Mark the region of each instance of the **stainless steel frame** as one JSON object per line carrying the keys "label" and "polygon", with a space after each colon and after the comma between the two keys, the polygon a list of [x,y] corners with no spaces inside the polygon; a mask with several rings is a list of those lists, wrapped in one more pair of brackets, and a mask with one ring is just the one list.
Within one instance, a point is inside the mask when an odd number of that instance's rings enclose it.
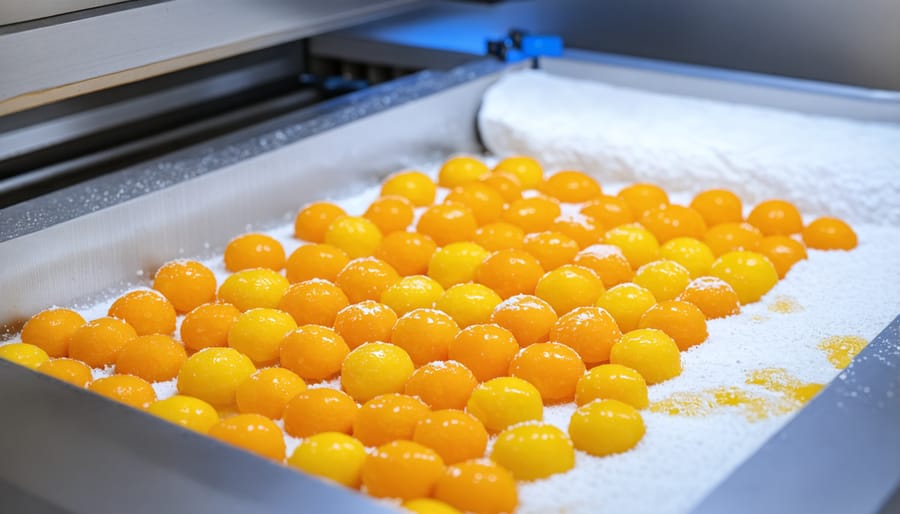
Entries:
{"label": "stainless steel frame", "polygon": [[[481,152],[474,122],[484,90],[503,75],[527,66],[482,61],[447,72],[428,72],[307,109],[231,136],[0,211],[0,287],[6,298],[0,309],[0,321],[12,331],[23,318],[51,303],[75,303],[143,279],[163,261],[179,255],[207,255],[252,222],[273,223],[287,220],[304,201],[367,185],[396,169],[455,152]],[[74,512],[167,512],[204,510],[227,512],[347,512],[379,508],[355,494],[319,484],[314,480],[32,372],[0,361],[0,412],[14,415],[15,422],[0,423],[0,479],[7,489]],[[900,484],[899,420],[900,414],[897,319],[850,368],[706,500],[696,512],[749,512],[760,491],[770,494],[766,510],[837,512],[852,504],[855,512],[876,512]],[[541,61],[548,72],[650,89],[840,115],[900,121],[900,108],[894,98],[792,81],[742,80],[705,70],[571,52],[566,58]],[[848,395],[848,388],[870,388],[871,396]],[[809,451],[817,444],[828,444],[818,452]],[[848,437],[847,429],[864,437]]]}

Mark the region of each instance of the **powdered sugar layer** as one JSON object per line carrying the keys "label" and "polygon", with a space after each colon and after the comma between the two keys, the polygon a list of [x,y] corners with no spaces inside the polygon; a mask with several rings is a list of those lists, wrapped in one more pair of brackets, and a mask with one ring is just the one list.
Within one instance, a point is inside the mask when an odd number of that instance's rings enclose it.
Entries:
{"label": "powdered sugar layer", "polygon": [[669,191],[694,193],[713,187],[728,187],[750,205],[772,197],[789,198],[806,214],[839,216],[853,222],[900,224],[900,126],[852,121],[693,98],[679,97],[554,76],[537,70],[506,75],[487,91],[479,115],[480,134],[488,149],[497,155],[524,154],[538,157],[550,168],[573,168],[591,172],[604,181],[628,182],[649,181],[663,185]]}

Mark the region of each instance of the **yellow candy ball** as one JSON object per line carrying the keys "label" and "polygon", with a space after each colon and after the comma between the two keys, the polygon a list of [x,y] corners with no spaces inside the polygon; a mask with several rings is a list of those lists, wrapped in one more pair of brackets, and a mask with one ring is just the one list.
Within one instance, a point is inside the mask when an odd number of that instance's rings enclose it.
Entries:
{"label": "yellow candy ball", "polygon": [[649,405],[647,384],[643,376],[632,368],[616,364],[605,364],[596,367],[587,372],[579,381],[576,387],[575,403],[580,406],[598,399],[612,399],[626,403],[637,409],[644,409]]}
{"label": "yellow candy ball", "polygon": [[236,307],[243,312],[253,308],[275,308],[290,285],[286,277],[275,271],[264,268],[253,269],[240,271],[231,275],[224,280],[219,289],[218,294],[219,299]]}
{"label": "yellow candy ball", "polygon": [[610,363],[617,364],[632,368],[642,375],[648,385],[656,384],[680,375],[682,369],[679,348],[672,338],[660,330],[654,329],[637,329],[624,334],[618,342],[612,346],[610,357]]}
{"label": "yellow candy ball", "polygon": [[708,245],[696,239],[687,237],[681,237],[670,240],[661,246],[659,252],[661,258],[676,262],[681,265],[689,271],[692,278],[696,278],[708,274],[715,257]]}
{"label": "yellow candy ball", "polygon": [[723,280],[729,284],[737,294],[742,305],[757,301],[766,293],[774,287],[778,280],[778,275],[774,266],[768,258],[756,252],[738,251],[724,254],[713,263],[710,274]]}
{"label": "yellow candy ball", "polygon": [[503,172],[508,173],[516,177],[519,181],[523,189],[534,189],[541,185],[543,181],[543,170],[540,164],[533,158],[522,156],[512,156],[501,160],[493,169],[493,173]]}
{"label": "yellow candy ball", "polygon": [[378,342],[370,342],[362,345],[350,352],[343,361],[341,368],[341,384],[345,392],[358,402],[365,402],[378,395],[401,392],[406,382],[415,369],[413,362],[405,350],[393,344]]}
{"label": "yellow candy ball", "polygon": [[427,273],[429,277],[435,280],[444,288],[448,288],[456,284],[473,281],[476,270],[483,261],[489,256],[489,252],[477,244],[469,242],[455,242],[447,245],[439,249],[432,254]]}
{"label": "yellow candy ball", "polygon": [[478,385],[473,391],[467,405],[466,410],[481,421],[489,432],[497,433],[512,425],[527,421],[541,421],[543,416],[543,405],[540,393],[533,385],[522,379],[511,377],[498,377]]}
{"label": "yellow candy ball", "polygon": [[416,514],[461,514],[461,511],[458,510],[443,502],[437,500],[426,498],[419,498],[403,503],[403,508]]}
{"label": "yellow candy ball", "polygon": [[35,369],[44,362],[49,361],[49,356],[44,350],[37,346],[24,343],[12,343],[6,345],[0,346],[0,359],[4,359],[9,361],[31,369]]}
{"label": "yellow candy ball", "polygon": [[416,171],[406,171],[393,174],[384,181],[381,191],[381,196],[397,195],[405,197],[418,207],[426,206],[434,202],[437,187],[431,179],[423,173]]}
{"label": "yellow candy ball", "polygon": [[327,228],[325,234],[325,243],[338,248],[345,252],[351,259],[373,255],[380,245],[382,240],[381,232],[375,224],[367,218],[356,216],[343,216],[334,220]]}
{"label": "yellow candy ball", "polygon": [[575,448],[596,456],[604,456],[627,451],[634,447],[642,438],[645,432],[645,428],[641,415],[634,407],[616,400],[595,400],[578,408],[571,417],[568,431]]}
{"label": "yellow candy ball", "polygon": [[596,305],[608,311],[614,318],[621,331],[625,332],[636,329],[641,316],[657,302],[652,292],[644,287],[633,283],[624,283],[615,286],[605,292],[598,298]]}
{"label": "yellow candy ball", "polygon": [[591,269],[576,265],[564,265],[544,274],[537,283],[534,295],[544,300],[552,306],[557,315],[561,316],[578,307],[593,305],[604,291],[603,283],[597,274]]}
{"label": "yellow candy ball", "polygon": [[438,182],[441,187],[452,188],[477,181],[490,173],[489,167],[476,158],[465,156],[458,156],[447,160],[440,169],[438,177]]}
{"label": "yellow candy ball", "polygon": [[358,440],[346,434],[334,432],[324,432],[305,438],[288,459],[288,464],[297,469],[316,476],[327,479],[350,488],[358,488],[361,482],[361,470],[366,458],[365,446]]}
{"label": "yellow candy ball", "polygon": [[204,401],[190,396],[176,395],[169,398],[151,403],[147,408],[148,412],[175,424],[177,424],[194,431],[206,434],[211,427],[221,421],[215,407]]}
{"label": "yellow candy ball", "polygon": [[402,278],[382,293],[381,302],[391,308],[399,317],[411,311],[420,308],[431,308],[434,303],[444,292],[443,287],[436,281],[428,276],[420,275],[415,275]]}
{"label": "yellow candy ball", "polygon": [[180,394],[196,397],[217,407],[229,407],[235,404],[235,394],[238,386],[256,372],[256,368],[248,357],[232,348],[221,348],[216,347],[204,349],[194,354],[187,359],[179,372],[177,380],[177,387]]}
{"label": "yellow candy ball", "polygon": [[660,260],[651,262],[642,266],[636,271],[633,282],[651,291],[658,302],[675,299],[687,286],[691,280],[690,271],[674,261],[666,260]]}
{"label": "yellow candy ball", "polygon": [[446,290],[435,302],[435,308],[448,314],[463,328],[476,324],[488,323],[495,307],[502,302],[502,298],[493,290],[481,284],[474,283],[456,284]]}
{"label": "yellow candy ball", "polygon": [[535,423],[521,425],[505,430],[498,435],[493,447],[490,458],[498,464],[509,470],[517,480],[534,480],[548,477],[558,473],[563,473],[573,468],[575,464],[575,455],[573,443],[563,431],[552,425]]}
{"label": "yellow candy ball", "polygon": [[288,333],[297,328],[297,324],[289,314],[280,310],[268,308],[256,308],[244,312],[230,327],[227,338],[229,346],[248,356],[257,367],[269,366],[278,362],[281,342]]}
{"label": "yellow candy ball", "polygon": [[617,227],[610,230],[604,235],[604,242],[619,247],[622,251],[632,268],[636,269],[643,265],[657,259],[659,251],[659,243],[653,234],[638,224],[631,224]]}

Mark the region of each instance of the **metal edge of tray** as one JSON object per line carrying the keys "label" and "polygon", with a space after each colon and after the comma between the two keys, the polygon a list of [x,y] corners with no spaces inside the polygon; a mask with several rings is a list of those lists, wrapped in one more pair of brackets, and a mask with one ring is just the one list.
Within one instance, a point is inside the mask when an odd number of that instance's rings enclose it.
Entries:
{"label": "metal edge of tray", "polygon": [[900,345],[900,316],[897,316],[828,386],[693,508],[690,514],[716,514],[726,512],[734,514],[767,512],[771,514],[807,512],[821,514],[838,513],[874,513],[897,508],[897,503],[888,503],[900,487]]}
{"label": "metal edge of tray", "polygon": [[[0,499],[0,512],[10,512],[13,505],[29,505],[49,512],[154,514],[160,512],[214,512],[222,514],[271,513],[314,513],[397,512],[358,492],[326,482],[187,429],[169,423],[153,415],[0,359],[0,406],[15,406],[15,420],[0,424],[0,435],[4,441],[13,442],[19,450],[5,449],[0,467],[0,490],[6,491]],[[36,483],[46,484],[45,490],[33,491],[26,485]],[[16,470],[14,481],[2,470]],[[60,426],[58,419],[66,419],[65,427]]]}
{"label": "metal edge of tray", "polygon": [[0,209],[0,243],[157,191],[230,165],[285,146],[297,141],[430,95],[506,68],[506,64],[493,60],[481,60],[446,72],[425,71],[384,84],[324,102],[205,143],[172,153],[158,159],[142,163],[17,204]]}

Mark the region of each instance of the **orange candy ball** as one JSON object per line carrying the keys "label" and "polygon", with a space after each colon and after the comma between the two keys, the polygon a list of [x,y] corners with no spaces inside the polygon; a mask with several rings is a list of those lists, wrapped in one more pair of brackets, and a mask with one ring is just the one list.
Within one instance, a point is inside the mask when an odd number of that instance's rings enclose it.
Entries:
{"label": "orange candy ball", "polygon": [[225,268],[232,272],[256,268],[267,268],[278,272],[285,266],[285,252],[280,242],[268,235],[256,233],[252,233],[239,236],[231,240],[226,247],[224,253]]}
{"label": "orange candy ball", "polygon": [[588,365],[603,363],[609,360],[611,347],[619,340],[622,334],[613,317],[604,309],[597,307],[579,307],[560,317],[550,332],[550,341],[560,342],[574,349]]}
{"label": "orange candy ball", "polygon": [[433,254],[437,249],[437,244],[428,236],[414,232],[395,232],[386,236],[379,247],[375,252],[374,256],[389,264],[402,276],[418,275],[426,273]]}
{"label": "orange candy ball", "polygon": [[804,245],[791,237],[775,235],[766,237],[761,242],[757,251],[767,257],[774,265],[779,278],[783,278],[794,265],[801,260],[807,259],[807,253]]}
{"label": "orange candy ball", "polygon": [[350,260],[346,253],[338,248],[327,244],[308,244],[299,247],[288,257],[285,268],[287,278],[289,282],[295,283],[318,278],[331,281],[335,280],[338,274]]}
{"label": "orange candy ball", "polygon": [[729,284],[720,278],[707,276],[698,278],[692,281],[680,295],[679,299],[696,305],[703,313],[707,319],[721,318],[740,313],[740,302],[737,294]]}
{"label": "orange candy ball", "polygon": [[331,223],[338,218],[346,215],[344,209],[330,202],[314,202],[303,207],[298,213],[295,219],[294,228],[294,234],[296,238],[311,242],[318,243],[324,242],[326,231]]}
{"label": "orange candy ball", "polygon": [[363,216],[370,221],[375,224],[383,235],[389,234],[399,231],[404,231],[412,223],[414,216],[414,209],[413,205],[407,198],[400,196],[384,196],[377,199],[370,204]]}
{"label": "orange candy ball", "polygon": [[480,264],[475,273],[475,280],[493,289],[501,298],[505,299],[518,294],[533,294],[538,281],[545,272],[540,263],[533,255],[522,250],[501,250],[490,255]]}
{"label": "orange candy ball", "polygon": [[712,226],[724,223],[733,223],[743,221],[743,207],[740,198],[732,192],[722,189],[712,189],[700,193],[694,197],[689,206],[699,213],[703,218],[708,226]]}
{"label": "orange candy ball", "polygon": [[454,361],[435,361],[427,364],[414,371],[404,386],[404,393],[419,398],[433,409],[463,409],[477,384],[477,380],[472,372],[461,363]]}
{"label": "orange candy ball", "polygon": [[266,417],[258,414],[240,414],[222,420],[210,428],[208,434],[211,437],[264,457],[280,462],[284,460],[286,450],[282,431],[273,421]]}
{"label": "orange candy ball", "polygon": [[472,210],[463,204],[455,203],[447,203],[428,207],[422,214],[416,226],[417,231],[428,236],[436,242],[439,247],[455,242],[472,240],[479,224]]}
{"label": "orange candy ball", "polygon": [[153,290],[137,290],[125,294],[117,299],[109,308],[108,315],[125,321],[134,328],[138,335],[161,334],[171,334],[175,331],[176,315],[174,307],[168,299],[158,292]]}
{"label": "orange candy ball", "polygon": [[417,171],[406,171],[393,174],[386,179],[383,184],[381,190],[381,196],[398,195],[406,198],[412,202],[415,206],[420,207],[432,204],[434,201],[436,193],[436,186],[432,180],[426,175]]}
{"label": "orange candy ball", "polygon": [[86,322],[81,315],[69,309],[49,309],[36,314],[26,322],[22,330],[21,337],[23,343],[34,345],[42,349],[51,357],[63,357],[68,355],[69,341],[74,332]]}
{"label": "orange candy ball", "polygon": [[551,328],[558,318],[552,306],[544,300],[536,296],[528,295],[516,295],[504,301],[495,308],[489,322],[499,325],[512,333],[519,345],[523,347],[535,343],[547,341]]}
{"label": "orange candy ball", "polygon": [[604,287],[608,288],[621,283],[630,281],[634,273],[630,263],[620,248],[610,244],[596,244],[583,249],[573,259],[574,264],[590,269],[595,272],[601,280]]}
{"label": "orange candy ball", "polygon": [[485,184],[476,182],[456,187],[446,197],[445,202],[454,203],[458,203],[467,206],[472,212],[476,219],[478,224],[482,225],[494,222],[501,216],[504,206],[504,198],[498,191]]}
{"label": "orange candy ball", "polygon": [[526,233],[539,232],[549,230],[552,226],[556,218],[560,216],[561,210],[559,203],[555,200],[544,196],[535,196],[516,200],[508,205],[502,213],[501,220],[519,227]]}
{"label": "orange candy ball", "polygon": [[505,202],[512,202],[522,197],[522,184],[517,177],[507,172],[495,172],[480,180],[482,183],[490,187],[499,193],[503,198]]}
{"label": "orange candy ball", "polygon": [[661,330],[671,337],[682,351],[686,350],[705,341],[708,335],[706,319],[702,311],[695,305],[685,301],[672,300],[661,302],[647,310],[642,316],[637,328],[653,328]]}
{"label": "orange candy ball", "polygon": [[396,314],[387,305],[372,301],[365,301],[352,304],[338,312],[334,324],[334,329],[344,340],[351,349],[356,348],[364,343],[377,341],[390,342],[392,329],[397,320]]}
{"label": "orange candy ball", "polygon": [[132,340],[123,347],[119,353],[115,365],[116,373],[134,375],[150,382],[159,382],[171,380],[177,376],[187,357],[184,347],[166,335],[157,334],[155,335],[142,336]]}
{"label": "orange candy ball", "polygon": [[586,204],[579,212],[594,219],[598,223],[607,229],[611,229],[626,224],[631,223],[635,221],[635,217],[629,205],[624,199],[614,196],[604,195]]}
{"label": "orange candy ball", "polygon": [[214,301],[216,296],[217,283],[214,273],[198,261],[183,260],[169,261],[157,270],[154,279],[153,288],[163,294],[172,304],[178,313],[186,313],[200,305]]}
{"label": "orange candy ball", "polygon": [[93,382],[89,385],[88,389],[98,394],[120,402],[135,408],[144,408],[156,400],[156,394],[150,383],[143,379],[132,375],[116,375],[99,379]]}
{"label": "orange candy ball", "polygon": [[181,339],[187,349],[193,351],[197,351],[207,347],[220,347],[227,346],[227,334],[232,324],[237,320],[241,313],[237,308],[230,304],[224,303],[208,303],[197,307],[185,315],[180,328]]}
{"label": "orange candy ball", "polygon": [[698,239],[702,237],[706,231],[707,227],[704,219],[699,212],[691,208],[672,204],[668,204],[645,212],[640,219],[640,223],[652,233],[661,244],[678,237],[689,237]]}
{"label": "orange candy ball", "polygon": [[259,370],[241,383],[235,391],[235,397],[237,408],[240,413],[251,413],[260,414],[271,419],[280,419],[288,402],[306,389],[306,383],[297,375],[288,369],[272,367]]}
{"label": "orange candy ball", "polygon": [[478,460],[471,460],[449,466],[437,482],[434,492],[434,497],[462,511],[477,514],[504,514],[514,512],[518,504],[518,498],[515,481],[511,473],[498,465]]}
{"label": "orange candy ball", "polygon": [[761,243],[763,236],[759,229],[748,223],[744,222],[736,222],[734,223],[725,223],[711,227],[704,236],[703,241],[712,251],[715,256],[720,256],[731,251],[745,250],[750,251],[755,251]]}
{"label": "orange candy ball", "polygon": [[353,436],[360,440],[366,446],[379,446],[392,441],[403,439],[411,440],[416,424],[430,412],[429,407],[420,400],[411,396],[391,393],[377,396],[364,403],[360,409],[353,424]]}
{"label": "orange candy ball", "polygon": [[315,388],[302,391],[287,402],[283,412],[285,431],[292,436],[302,438],[324,432],[335,432],[351,434],[353,425],[359,409],[357,403],[348,395],[344,392],[328,388]]}
{"label": "orange candy ball", "polygon": [[605,231],[603,226],[596,220],[590,216],[583,214],[571,214],[567,215],[561,215],[554,220],[551,230],[564,234],[576,242],[579,248],[584,248],[601,242]]}
{"label": "orange candy ball", "polygon": [[551,270],[572,262],[579,249],[578,243],[573,239],[566,235],[560,232],[547,231],[527,235],[524,240],[524,250],[534,256],[538,261],[544,270]]}
{"label": "orange candy ball", "polygon": [[507,374],[510,363],[520,348],[513,335],[510,331],[498,325],[483,324],[470,326],[459,332],[450,345],[448,353],[450,359],[457,361],[468,367],[479,381],[484,381]]}
{"label": "orange candy ball", "polygon": [[564,170],[556,173],[547,178],[541,185],[540,189],[545,194],[562,202],[575,203],[582,203],[590,200],[602,194],[601,186],[594,178],[583,172],[571,170]]}
{"label": "orange candy ball", "polygon": [[429,497],[437,481],[444,474],[444,464],[441,458],[434,450],[410,441],[393,441],[377,448],[375,452],[368,455],[362,469],[362,480],[368,494],[381,498],[397,498],[403,500]]}
{"label": "orange candy ball", "polygon": [[89,322],[76,329],[69,339],[68,353],[70,357],[82,361],[92,367],[103,367],[115,363],[120,352],[128,343],[136,338],[138,334],[128,323],[116,318],[104,317]]}
{"label": "orange candy ball", "polygon": [[91,368],[80,361],[68,358],[56,358],[44,362],[37,366],[36,371],[49,375],[55,378],[69,383],[77,387],[83,388],[88,386],[92,379]]}
{"label": "orange candy ball", "polygon": [[397,319],[391,331],[390,342],[406,350],[415,365],[420,366],[433,361],[443,361],[447,359],[450,344],[459,332],[460,328],[450,315],[438,310],[421,308],[410,311]]}
{"label": "orange candy ball", "polygon": [[519,227],[510,223],[504,222],[496,222],[479,227],[476,231],[474,238],[474,242],[488,251],[495,251],[507,249],[520,249],[524,247],[524,242],[525,232]]}
{"label": "orange candy ball", "polygon": [[661,188],[653,184],[641,183],[637,183],[624,188],[616,195],[627,203],[631,212],[637,217],[642,216],[645,212],[669,204],[668,194]]}
{"label": "orange candy ball", "polygon": [[281,299],[277,307],[278,309],[288,313],[299,325],[314,324],[328,326],[332,326],[338,312],[349,305],[349,301],[342,289],[330,282],[322,279],[314,279],[292,284]]}
{"label": "orange candy ball", "polygon": [[439,454],[445,463],[449,465],[472,459],[480,458],[484,455],[488,439],[488,434],[482,423],[474,417],[460,410],[449,409],[436,411],[428,414],[417,423],[413,436],[413,441],[432,449]]}
{"label": "orange candy ball", "polygon": [[835,218],[825,217],[817,219],[804,228],[802,232],[802,236],[804,241],[809,248],[824,250],[849,250],[855,248],[858,242],[857,235],[850,226],[841,220]]}
{"label": "orange candy ball", "polygon": [[792,203],[782,200],[767,200],[754,207],[747,218],[748,222],[759,229],[764,236],[775,235],[788,235],[798,233],[803,229],[803,220],[798,210]]}
{"label": "orange candy ball", "polygon": [[280,343],[280,363],[282,367],[292,371],[305,380],[318,381],[335,377],[340,370],[343,360],[350,351],[349,347],[341,336],[331,328],[318,325],[303,325],[288,333]]}
{"label": "orange candy ball", "polygon": [[578,353],[570,347],[556,342],[534,343],[523,349],[515,356],[510,365],[509,371],[511,375],[528,381],[538,389],[545,404],[572,401],[575,395],[576,384],[585,372],[585,365]]}
{"label": "orange candy ball", "polygon": [[384,291],[400,279],[399,274],[387,263],[374,257],[367,257],[351,260],[341,271],[336,278],[335,285],[342,289],[350,303],[356,303],[366,300],[379,301]]}

